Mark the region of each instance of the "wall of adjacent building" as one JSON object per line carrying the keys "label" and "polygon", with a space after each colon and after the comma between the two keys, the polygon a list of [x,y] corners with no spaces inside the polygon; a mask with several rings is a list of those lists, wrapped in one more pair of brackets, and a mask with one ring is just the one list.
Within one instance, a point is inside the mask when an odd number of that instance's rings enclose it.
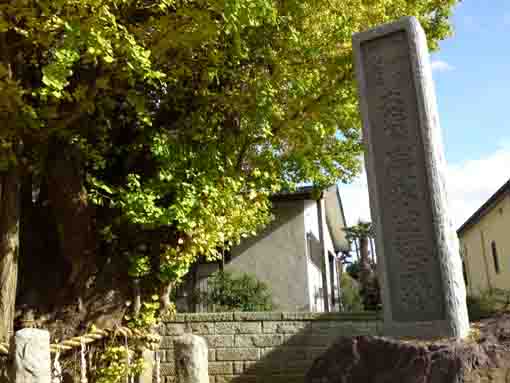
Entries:
{"label": "wall of adjacent building", "polygon": [[[328,254],[335,255],[335,251],[333,242],[327,222],[326,217],[325,200],[320,201],[320,206],[322,213],[320,218],[319,213],[318,201],[314,200],[305,200],[305,229],[307,241],[307,251],[308,289],[310,297],[310,311],[317,312],[325,311],[324,300],[325,295],[324,292],[326,289],[331,311],[337,310],[339,307],[333,308],[331,304],[331,299],[332,289],[338,289],[338,276],[335,269],[330,269],[330,263]],[[319,228],[322,224],[324,239],[323,237],[324,244],[321,243],[321,234]],[[326,283],[324,288],[324,280],[323,275],[326,275]]]}
{"label": "wall of adjacent building", "polygon": [[322,290],[323,284],[323,248],[320,241],[319,224],[319,218],[318,214],[317,201],[313,200],[304,200],[305,211],[304,218],[306,245],[307,280],[310,306],[309,311],[314,312],[322,312],[325,310],[324,303],[324,295]]}
{"label": "wall of adjacent building", "polygon": [[254,275],[260,280],[265,282],[270,286],[274,300],[278,310],[297,311],[309,311],[310,307],[308,287],[304,214],[305,208],[303,199],[293,201],[278,201],[274,203],[273,213],[276,218],[265,230],[254,238],[249,238],[244,241],[232,251],[232,259],[225,267],[226,271],[241,272],[246,272]]}
{"label": "wall of adjacent building", "polygon": [[247,313],[190,314],[178,314],[176,319],[162,324],[160,330],[162,337],[160,348],[161,370],[162,382],[169,383],[175,382],[175,363],[173,343],[175,337],[188,332],[204,337],[209,346],[209,374],[211,383],[234,382],[238,383],[251,382],[291,383],[304,382],[304,377],[314,360],[325,352],[332,343],[341,336],[379,335],[380,323],[374,314],[370,313],[289,313],[281,312]]}
{"label": "wall of adjacent building", "polygon": [[[264,230],[255,237],[244,239],[241,244],[232,249],[232,253],[225,265],[225,270],[236,273],[250,273],[270,287],[276,310],[322,312],[326,311],[324,290],[326,290],[331,312],[339,309],[337,304],[331,306],[331,293],[333,289],[338,296],[338,274],[334,267],[330,270],[331,264],[328,257],[335,254],[334,243],[327,224],[324,201],[320,201],[322,205],[322,219],[319,223],[318,201],[298,199],[274,201],[273,212],[275,220]],[[208,277],[219,268],[219,264],[199,264],[193,272],[194,278],[187,283],[204,294],[208,288]],[[204,312],[211,309],[203,305],[193,306],[188,296],[182,296],[176,301],[180,311],[193,311]],[[319,228],[320,222],[324,230],[322,236]],[[193,288],[188,287],[188,295]],[[327,287],[322,289],[325,281]],[[325,246],[320,242],[323,238]]]}
{"label": "wall of adjacent building", "polygon": [[[467,290],[470,295],[477,295],[482,291],[492,288],[510,289],[510,196],[507,195],[497,203],[473,225],[467,228],[459,235],[461,252],[464,261],[467,278]],[[495,243],[500,272],[496,273],[494,258],[492,252],[492,242]]]}

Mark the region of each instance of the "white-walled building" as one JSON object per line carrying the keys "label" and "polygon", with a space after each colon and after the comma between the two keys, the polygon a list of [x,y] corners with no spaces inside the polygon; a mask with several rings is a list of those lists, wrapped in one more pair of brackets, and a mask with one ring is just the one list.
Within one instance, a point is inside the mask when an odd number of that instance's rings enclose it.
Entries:
{"label": "white-walled building", "polygon": [[[313,199],[313,191],[311,187],[300,188],[297,192],[277,194],[273,198],[273,207],[274,221],[256,236],[245,240],[231,252],[225,261],[224,270],[239,273],[249,273],[267,284],[271,290],[273,300],[279,311],[310,311],[315,312],[338,311],[339,279],[340,265],[336,256],[349,251],[349,245],[343,230],[346,224],[339,192],[336,185],[323,191],[318,199]],[[188,285],[183,291],[189,291],[196,288],[203,291],[207,289],[207,277],[220,268],[218,263],[196,265],[189,276]],[[178,302],[181,310],[204,311],[205,307],[182,304],[187,300],[182,297]]]}

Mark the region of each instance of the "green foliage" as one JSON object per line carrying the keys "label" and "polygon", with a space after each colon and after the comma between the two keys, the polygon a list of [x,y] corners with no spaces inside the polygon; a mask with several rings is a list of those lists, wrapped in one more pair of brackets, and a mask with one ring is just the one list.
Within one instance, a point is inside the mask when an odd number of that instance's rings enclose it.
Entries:
{"label": "green foliage", "polygon": [[381,305],[380,288],[377,276],[374,272],[370,273],[366,279],[365,285],[361,284],[360,277],[360,269],[361,265],[359,260],[355,260],[346,267],[346,273],[344,274],[353,279],[356,283],[360,283],[359,292],[364,309],[370,311],[376,311],[380,309]]}
{"label": "green foliage", "polygon": [[347,239],[351,241],[355,240],[359,240],[361,238],[375,238],[375,229],[371,222],[364,222],[360,220],[357,224],[343,229],[346,234]]}
{"label": "green foliage", "polygon": [[491,317],[508,312],[510,308],[510,290],[498,289],[482,291],[479,296],[468,296],[467,299],[468,314],[471,321],[476,321],[482,319]]}
{"label": "green foliage", "polygon": [[149,330],[154,327],[158,323],[159,319],[159,307],[160,309],[159,296],[157,295],[151,295],[151,301],[142,302],[141,307],[139,312],[132,315],[126,315],[124,319],[127,321],[128,327],[132,328],[145,330]]}
{"label": "green foliage", "polygon": [[131,253],[128,258],[129,262],[129,268],[128,272],[130,276],[137,278],[143,277],[148,275],[151,270],[149,257],[145,255],[136,253]]}
{"label": "green foliage", "polygon": [[355,260],[346,267],[346,271],[349,275],[352,278],[356,280],[360,279],[359,278],[360,268],[360,264],[359,260]]}
{"label": "green foliage", "polygon": [[341,295],[341,300],[343,308],[343,311],[350,312],[356,312],[363,311],[364,308],[360,291],[359,285],[354,278],[353,278],[347,273],[343,273],[341,277],[340,283]]}
{"label": "green foliage", "polygon": [[[135,340],[129,338],[129,345],[127,339],[117,338],[111,338],[101,351],[96,359],[93,371],[93,381],[100,383],[118,383],[126,380],[126,376],[135,376],[140,374],[144,368],[144,361],[142,353],[144,349],[150,349],[152,346],[147,339],[141,337]],[[158,295],[152,295],[151,300],[146,302],[142,302],[139,312],[132,315],[125,315],[124,319],[129,328],[149,333],[160,321],[159,312],[160,304]]]}
{"label": "green foliage", "polygon": [[375,274],[375,265],[369,258],[368,242],[375,236],[375,231],[371,222],[362,222],[361,220],[355,225],[342,229],[346,232],[346,236],[349,241],[355,241],[359,250],[359,259],[355,262],[348,266],[347,271],[350,275],[357,279],[361,285],[361,294],[364,307],[367,310],[374,311],[379,309],[381,305],[380,290],[378,280]]}
{"label": "green foliage", "polygon": [[[99,358],[97,369],[94,373],[95,375],[95,382],[100,383],[119,383],[126,380],[126,376],[135,376],[141,373],[144,367],[144,362],[141,353],[130,349],[128,347],[121,345],[110,345],[104,349]],[[127,363],[129,353],[130,363]]]}
{"label": "green foliage", "polygon": [[209,289],[206,295],[202,298],[204,303],[215,307],[215,311],[270,311],[274,309],[269,288],[266,284],[258,280],[253,276],[246,274],[235,275],[231,273],[219,271],[208,279]]}

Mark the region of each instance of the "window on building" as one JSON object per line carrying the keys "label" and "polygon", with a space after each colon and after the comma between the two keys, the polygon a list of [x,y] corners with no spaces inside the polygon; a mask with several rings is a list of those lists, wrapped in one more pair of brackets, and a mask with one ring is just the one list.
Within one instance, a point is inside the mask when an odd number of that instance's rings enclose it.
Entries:
{"label": "window on building", "polygon": [[466,264],[467,254],[467,247],[465,246],[464,245],[463,250],[461,253],[462,262],[462,266],[463,274],[466,286],[470,283],[469,282]]}
{"label": "window on building", "polygon": [[335,288],[335,277],[336,273],[335,270],[335,258],[331,252],[328,252],[329,265],[330,273],[331,294],[331,303],[333,308],[335,304],[336,303]]}
{"label": "window on building", "polygon": [[498,275],[500,271],[500,269],[499,261],[498,257],[496,245],[495,241],[492,241],[491,243],[491,247],[494,264],[495,271]]}

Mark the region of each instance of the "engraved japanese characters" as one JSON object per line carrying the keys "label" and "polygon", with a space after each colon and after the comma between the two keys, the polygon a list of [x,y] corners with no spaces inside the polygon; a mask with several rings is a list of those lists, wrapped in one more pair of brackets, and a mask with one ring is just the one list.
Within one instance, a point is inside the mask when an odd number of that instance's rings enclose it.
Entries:
{"label": "engraved japanese characters", "polygon": [[443,157],[429,60],[424,33],[416,19],[409,17],[353,36],[353,41],[366,149],[366,160],[372,215],[377,231],[376,242],[382,286],[385,326],[388,334],[419,336],[465,336],[469,328],[465,303],[465,292],[454,230],[448,225],[446,197],[442,177]]}

